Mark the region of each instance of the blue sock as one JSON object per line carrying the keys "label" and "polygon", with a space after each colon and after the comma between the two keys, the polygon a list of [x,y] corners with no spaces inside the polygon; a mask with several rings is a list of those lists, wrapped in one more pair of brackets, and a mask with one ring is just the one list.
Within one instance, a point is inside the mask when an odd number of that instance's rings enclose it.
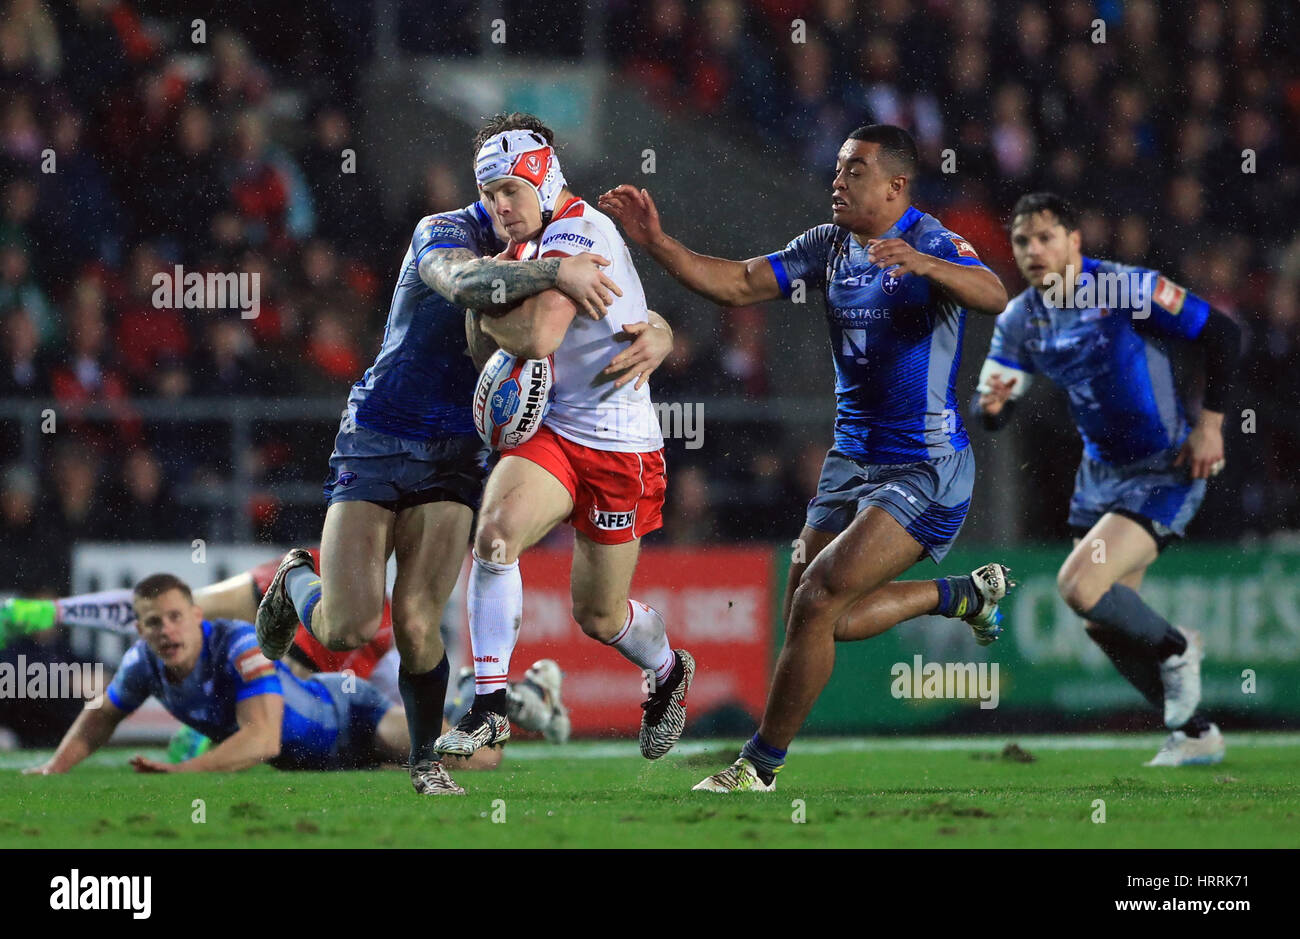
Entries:
{"label": "blue sock", "polygon": [[322,582],[320,576],[309,566],[304,565],[293,569],[285,575],[284,586],[304,626],[315,637],[311,624],[312,615],[322,595]]}
{"label": "blue sock", "polygon": [[753,736],[742,748],[740,755],[754,764],[765,782],[770,782],[773,775],[781,769],[784,763],[787,751],[773,747],[763,741],[760,735],[756,732]]}
{"label": "blue sock", "polygon": [[941,577],[935,581],[939,595],[939,603],[931,612],[937,615],[958,618],[966,617],[977,611],[982,603],[982,599],[970,575]]}

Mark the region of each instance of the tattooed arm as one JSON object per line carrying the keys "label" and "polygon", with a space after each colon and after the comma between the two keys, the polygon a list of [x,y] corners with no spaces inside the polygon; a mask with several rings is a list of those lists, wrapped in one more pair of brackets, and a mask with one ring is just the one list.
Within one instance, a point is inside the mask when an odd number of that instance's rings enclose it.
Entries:
{"label": "tattooed arm", "polygon": [[489,318],[479,318],[479,324],[485,334],[507,352],[525,359],[545,358],[558,348],[577,312],[576,304],[566,295],[555,289],[550,289],[526,299],[502,315]]}
{"label": "tattooed arm", "polygon": [[502,317],[519,302],[550,288],[556,288],[573,300],[576,307],[595,319],[602,318],[612,300],[611,293],[622,297],[622,290],[600,270],[610,263],[606,258],[588,253],[562,258],[550,258],[528,261],[512,261],[479,257],[467,248],[455,247],[428,251],[419,262],[419,276],[431,288],[458,306],[473,309],[488,317]]}
{"label": "tattooed arm", "polygon": [[465,323],[468,352],[476,369],[481,370],[498,347],[496,342],[484,332],[482,322],[476,311],[467,309]]}

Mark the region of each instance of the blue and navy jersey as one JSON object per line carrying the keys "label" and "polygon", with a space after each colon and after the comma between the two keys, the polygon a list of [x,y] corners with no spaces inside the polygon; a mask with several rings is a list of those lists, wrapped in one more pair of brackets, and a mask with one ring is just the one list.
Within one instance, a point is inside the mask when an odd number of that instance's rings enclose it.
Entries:
{"label": "blue and navy jersey", "polygon": [[[997,319],[989,359],[1029,374],[1043,374],[1067,391],[1070,410],[1090,459],[1113,465],[1125,465],[1181,444],[1190,429],[1177,389],[1165,339],[1193,340],[1200,336],[1210,314],[1210,304],[1153,270],[1084,257],[1081,281],[1072,302],[1060,307],[1047,305],[1041,292],[1031,287],[1013,299]],[[1086,280],[1092,296],[1081,291]]]}
{"label": "blue and navy jersey", "polygon": [[[836,380],[837,409],[834,436],[836,449],[862,463],[895,464],[930,460],[965,449],[969,444],[957,401],[955,385],[967,312],[927,278],[885,272],[867,260],[867,248],[859,244],[844,227],[824,223],[795,238],[783,249],[768,256],[783,293],[789,296],[797,279],[809,289],[820,287],[824,294]],[[910,206],[881,239],[901,238],[918,251],[959,264],[984,267],[970,244],[932,217]]]}
{"label": "blue and navy jersey", "polygon": [[423,282],[417,268],[426,252],[442,248],[466,248],[478,255],[492,255],[500,251],[490,218],[480,202],[460,210],[423,218],[417,226],[402,263],[392,300],[380,351],[374,363],[350,392],[349,407],[359,425],[380,433],[421,441],[475,433],[470,406],[477,375],[467,350],[464,312]]}
{"label": "blue and navy jersey", "polygon": [[339,710],[326,688],[316,681],[299,679],[283,663],[270,661],[261,654],[253,624],[221,619],[202,622],[203,645],[196,668],[183,680],[175,683],[166,676],[163,664],[142,638],[127,651],[106,693],[114,705],[129,714],[153,695],[173,717],[219,743],[237,732],[236,703],[254,695],[275,694],[285,698],[280,761],[307,763],[325,762],[337,746],[340,737]]}

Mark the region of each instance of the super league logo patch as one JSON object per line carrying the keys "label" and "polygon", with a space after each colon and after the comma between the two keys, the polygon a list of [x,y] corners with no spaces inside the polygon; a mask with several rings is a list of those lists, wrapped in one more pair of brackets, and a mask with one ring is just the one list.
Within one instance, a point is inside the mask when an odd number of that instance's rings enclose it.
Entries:
{"label": "super league logo patch", "polygon": [[518,381],[513,378],[501,385],[496,393],[491,397],[491,416],[494,424],[498,426],[503,425],[509,421],[519,406],[520,388]]}
{"label": "super league logo patch", "polygon": [[464,228],[458,223],[444,219],[436,219],[428,225],[428,238],[431,243],[439,243],[450,239],[465,240],[467,236]]}
{"label": "super league logo patch", "polygon": [[956,237],[949,239],[956,249],[959,256],[971,258],[978,260],[978,255],[969,242],[962,238]]}

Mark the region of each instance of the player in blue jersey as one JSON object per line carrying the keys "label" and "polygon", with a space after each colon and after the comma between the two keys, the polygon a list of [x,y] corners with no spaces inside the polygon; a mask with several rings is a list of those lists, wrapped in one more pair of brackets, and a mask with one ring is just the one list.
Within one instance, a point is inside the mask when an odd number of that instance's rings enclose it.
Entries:
{"label": "player in blue jersey", "polygon": [[929,613],[966,619],[981,642],[991,642],[999,631],[996,605],[1009,588],[1005,568],[992,563],[967,576],[908,582],[893,580],[923,557],[941,560],[961,528],[969,502],[975,468],[954,392],[966,308],[993,315],[1003,308],[1007,295],[997,276],[981,263],[968,242],[910,204],[910,185],[918,164],[915,144],[905,130],[885,124],[855,129],[839,150],[832,186],[831,223],[814,227],[772,254],[737,262],[699,255],[663,233],[650,194],[625,185],[603,195],[600,204],[681,283],[722,306],[739,306],[820,289],[825,301],[836,380],[835,437],[792,562],[785,604],[786,634],[760,727],[733,765],[696,786],[713,791],[771,790],[788,748],[832,672],[835,642],[868,638],[906,619]]}
{"label": "player in blue jersey", "polygon": [[[350,393],[330,461],[319,573],[306,549],[293,549],[285,556],[263,598],[257,614],[258,642],[269,659],[280,659],[291,646],[299,621],[325,646],[334,650],[357,648],[375,636],[384,610],[386,558],[395,551],[398,569],[391,597],[394,636],[401,658],[399,685],[409,724],[411,779],[417,793],[459,792],[432,748],[441,731],[449,668],[439,633],[439,617],[461,568],[486,475],[487,451],[474,430],[470,406],[477,372],[467,348],[466,309],[500,308],[556,287],[588,315],[598,319],[619,289],[600,269],[610,261],[588,254],[519,263],[493,258],[505,245],[480,202],[466,208],[421,219],[401,264],[379,356]],[[638,337],[635,345],[661,342],[659,333]],[[650,369],[668,352],[660,347]]]}
{"label": "player in blue jersey", "polygon": [[[1087,631],[1125,678],[1159,710],[1172,732],[1150,766],[1219,762],[1225,741],[1218,728],[1198,712],[1202,642],[1197,631],[1172,626],[1142,601],[1137,592],[1148,567],[1168,544],[1178,539],[1202,502],[1207,479],[1224,467],[1223,418],[1233,370],[1239,355],[1240,330],[1231,319],[1156,271],[1082,256],[1078,218],[1068,202],[1051,193],[1025,195],[1013,209],[1011,236],[1014,257],[1029,286],[999,315],[975,404],[992,430],[1004,424],[1036,374],[1043,374],[1065,389],[1084,449],[1068,514],[1076,545],[1057,575],[1060,595],[1087,623]],[[1207,380],[1203,408],[1192,426],[1177,393],[1166,341],[1189,341],[1204,350]]]}
{"label": "player in blue jersey", "polygon": [[236,771],[266,762],[278,768],[319,770],[361,767],[402,760],[407,751],[408,734],[403,711],[365,680],[341,673],[327,673],[299,679],[285,664],[268,660],[259,650],[253,625],[239,620],[205,619],[188,586],[171,574],[155,574],[138,583],[133,594],[140,639],[128,651],[107,690],[80,714],[49,761],[26,772],[42,774],[64,773],[108,742],[117,725],[153,695],[173,717],[212,740],[214,745],[200,755],[175,765],[138,756],[130,762],[140,772]]}

